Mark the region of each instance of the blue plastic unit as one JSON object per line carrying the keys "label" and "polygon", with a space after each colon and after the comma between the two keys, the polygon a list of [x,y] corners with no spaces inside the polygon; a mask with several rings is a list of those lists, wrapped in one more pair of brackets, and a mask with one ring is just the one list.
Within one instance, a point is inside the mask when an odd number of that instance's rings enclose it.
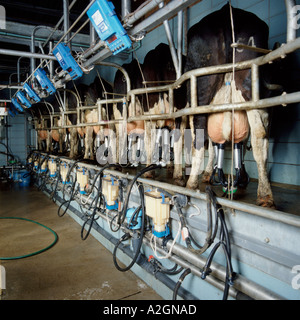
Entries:
{"label": "blue plastic unit", "polygon": [[69,47],[64,43],[61,43],[52,51],[63,70],[67,71],[74,80],[80,78],[83,74],[83,72],[75,60],[72,55]]}
{"label": "blue plastic unit", "polygon": [[18,111],[13,104],[11,104],[8,111],[11,116],[14,117],[16,115],[18,115]]}
{"label": "blue plastic unit", "polygon": [[19,103],[16,98],[12,98],[11,101],[13,105],[14,105],[16,109],[22,112],[24,111],[20,104]]}
{"label": "blue plastic unit", "polygon": [[10,116],[15,117],[15,114],[11,111],[13,110],[9,109],[8,112]]}
{"label": "blue plastic unit", "polygon": [[135,219],[137,223],[136,225],[133,225],[132,222],[130,223],[131,218],[136,209],[137,208],[129,208],[126,213],[127,223],[131,225],[128,226],[129,229],[134,230],[139,229],[141,228],[142,218],[142,211],[140,208],[138,215],[139,216]]}
{"label": "blue plastic unit", "polygon": [[117,202],[116,200],[114,205],[110,205],[106,204],[106,208],[109,210],[118,210],[118,200]]}
{"label": "blue plastic unit", "polygon": [[87,12],[87,14],[99,36],[101,40],[105,41],[112,52],[114,56],[115,55],[126,49],[131,48],[132,43],[126,31],[123,27],[116,14],[114,10],[115,8],[111,1],[103,0],[96,0],[94,4],[90,8]]}
{"label": "blue plastic unit", "polygon": [[23,86],[23,87],[27,94],[33,101],[37,103],[41,101],[40,97],[36,94],[36,92],[32,89],[28,83],[25,83]]}
{"label": "blue plastic unit", "polygon": [[47,91],[50,95],[56,92],[56,90],[54,86],[47,76],[47,75],[44,69],[40,68],[39,68],[35,71],[34,75],[41,86],[41,87]]}
{"label": "blue plastic unit", "polygon": [[18,99],[21,104],[27,106],[25,107],[30,108],[32,106],[30,102],[27,99],[24,93],[25,92],[19,91],[16,94],[16,95]]}
{"label": "blue plastic unit", "polygon": [[154,227],[153,225],[152,231],[155,236],[159,238],[166,237],[169,235],[170,235],[170,230],[168,224],[167,224],[165,228],[165,231],[163,231],[159,232],[154,229]]}

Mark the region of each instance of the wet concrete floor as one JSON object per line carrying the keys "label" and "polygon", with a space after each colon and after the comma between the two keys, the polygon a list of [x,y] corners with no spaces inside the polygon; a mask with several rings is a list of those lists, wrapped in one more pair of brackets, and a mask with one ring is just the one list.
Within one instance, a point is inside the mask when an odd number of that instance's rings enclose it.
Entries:
{"label": "wet concrete floor", "polygon": [[[6,272],[6,288],[5,293],[0,299],[5,300],[146,300],[161,300],[162,298],[131,271],[121,272],[116,269],[113,263],[112,254],[105,248],[91,235],[84,242],[80,236],[81,226],[67,215],[60,219],[57,214],[57,206],[46,196],[34,187],[26,188],[9,188],[0,183],[0,217],[19,217],[34,220],[54,230],[58,236],[58,241],[53,247],[41,253],[21,259],[0,261]],[[48,230],[36,224],[23,220],[0,219],[0,257],[13,257],[27,255],[40,250],[50,245],[55,239],[54,235]]]}

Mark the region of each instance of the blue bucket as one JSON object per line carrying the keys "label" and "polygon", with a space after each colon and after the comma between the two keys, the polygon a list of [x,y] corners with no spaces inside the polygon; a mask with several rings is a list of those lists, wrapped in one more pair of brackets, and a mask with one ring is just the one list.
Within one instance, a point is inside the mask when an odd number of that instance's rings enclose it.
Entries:
{"label": "blue bucket", "polygon": [[21,171],[20,172],[20,178],[19,183],[20,181],[20,186],[22,186],[26,187],[30,185],[31,177],[31,173],[29,171],[23,170]]}

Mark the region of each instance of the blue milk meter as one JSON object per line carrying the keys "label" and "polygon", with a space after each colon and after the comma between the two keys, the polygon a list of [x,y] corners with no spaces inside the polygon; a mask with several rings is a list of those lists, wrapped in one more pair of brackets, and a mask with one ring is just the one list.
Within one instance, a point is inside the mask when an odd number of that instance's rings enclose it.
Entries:
{"label": "blue milk meter", "polygon": [[81,69],[73,57],[70,49],[66,44],[62,43],[61,43],[57,45],[57,47],[52,51],[63,70],[67,71],[69,73],[73,80],[80,78],[83,74],[82,70]]}
{"label": "blue milk meter", "polygon": [[28,83],[25,83],[23,86],[23,87],[27,94],[33,101],[37,103],[41,101],[40,97],[36,94],[36,92],[32,89]]}
{"label": "blue milk meter", "polygon": [[31,104],[27,99],[24,93],[25,92],[19,91],[16,94],[16,95],[20,103],[24,105],[28,108],[32,107],[31,106]]}
{"label": "blue milk meter", "polygon": [[115,55],[122,51],[131,47],[132,43],[126,31],[123,27],[116,14],[114,10],[115,8],[112,2],[105,0],[96,0],[94,4],[90,8],[87,12],[87,14],[98,34],[101,40],[105,41],[112,52]]}
{"label": "blue milk meter", "polygon": [[23,109],[19,103],[16,98],[12,98],[11,101],[13,105],[14,105],[16,109],[22,112],[23,112]]}
{"label": "blue milk meter", "polygon": [[47,76],[45,70],[41,68],[38,68],[34,74],[34,75],[41,86],[41,87],[47,91],[50,95],[54,93],[56,90],[54,86]]}

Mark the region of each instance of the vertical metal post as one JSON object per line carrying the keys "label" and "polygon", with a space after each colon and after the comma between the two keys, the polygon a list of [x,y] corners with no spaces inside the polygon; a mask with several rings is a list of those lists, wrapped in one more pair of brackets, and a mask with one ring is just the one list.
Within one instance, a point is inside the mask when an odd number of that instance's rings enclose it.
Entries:
{"label": "vertical metal post", "polygon": [[131,101],[132,115],[130,116],[136,116],[136,103],[135,94],[131,94]]}
{"label": "vertical metal post", "polygon": [[[90,46],[93,46],[96,42],[96,37],[97,37],[95,28],[93,26],[92,22],[90,22]],[[90,0],[90,2],[92,2],[95,0]]]}
{"label": "vertical metal post", "polygon": [[192,75],[190,80],[190,84],[191,100],[191,108],[193,108],[197,107],[197,81],[196,76]]}
{"label": "vertical metal post", "polygon": [[178,71],[177,80],[182,74],[182,56],[183,38],[183,12],[181,11],[179,11],[177,16],[178,24],[177,44],[177,49],[178,67]]}
{"label": "vertical metal post", "polygon": [[[64,25],[64,33],[66,33],[69,29],[70,25],[69,24],[69,0],[63,0],[63,7]],[[68,42],[69,38],[70,38],[70,34],[68,32],[64,38],[64,42]],[[71,43],[68,44],[71,50]]]}
{"label": "vertical metal post", "polygon": [[259,91],[259,69],[258,65],[254,64],[253,64],[251,68],[251,72],[252,90],[252,101],[258,101],[260,96]]}
{"label": "vertical metal post", "polygon": [[[176,72],[176,79],[178,79],[181,75],[179,69],[178,57],[177,54],[173,40],[172,34],[170,28],[168,20],[164,20],[163,22],[167,38],[170,49],[171,55]],[[159,4],[159,8],[163,8],[164,6],[164,2],[162,2]]]}
{"label": "vertical metal post", "polygon": [[122,0],[121,6],[122,8],[121,7],[122,13],[121,12],[122,18],[123,21],[125,17],[130,13],[131,13],[131,0]]}
{"label": "vertical metal post", "polygon": [[169,89],[169,95],[168,93],[169,103],[169,113],[173,113],[174,109],[174,93],[173,89]]}
{"label": "vertical metal post", "polygon": [[[49,67],[50,74],[50,78],[52,79],[54,74],[54,61],[52,60],[50,60]],[[50,54],[51,52],[52,54],[53,46],[53,41],[50,41],[49,44],[49,56]]]}
{"label": "vertical metal post", "polygon": [[287,43],[296,39],[296,26],[294,25],[295,23],[295,13],[293,11],[293,9],[296,5],[296,1],[294,0],[285,0],[286,9],[287,15]]}

